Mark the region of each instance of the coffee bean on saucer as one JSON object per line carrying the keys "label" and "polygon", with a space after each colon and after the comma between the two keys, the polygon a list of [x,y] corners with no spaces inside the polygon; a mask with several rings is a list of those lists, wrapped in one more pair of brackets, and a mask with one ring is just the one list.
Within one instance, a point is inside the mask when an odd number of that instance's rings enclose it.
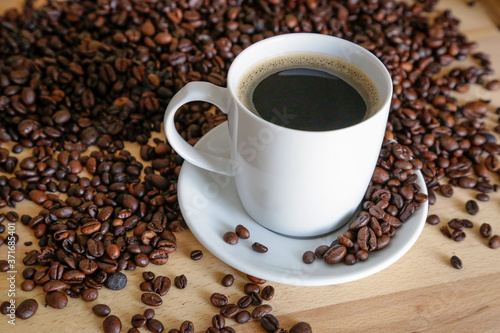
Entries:
{"label": "coffee bean on saucer", "polygon": [[223,237],[224,241],[227,243],[231,245],[235,245],[237,244],[239,239],[237,234],[233,232],[226,232]]}
{"label": "coffee bean on saucer", "polygon": [[315,250],[315,254],[318,259],[323,259],[324,254],[329,250],[329,246],[327,245],[320,245],[322,246],[318,246]]}
{"label": "coffee bean on saucer", "polygon": [[453,267],[457,269],[462,269],[462,262],[460,258],[454,255],[454,256],[451,257],[450,262]]}
{"label": "coffee bean on saucer", "polygon": [[190,253],[190,258],[193,260],[200,260],[203,256],[203,252],[200,250],[195,250]]}
{"label": "coffee bean on saucer", "polygon": [[235,231],[239,238],[246,239],[250,238],[250,233],[248,229],[242,225],[237,225],[235,229]]}
{"label": "coffee bean on saucer", "polygon": [[257,252],[260,253],[264,253],[268,252],[268,248],[262,244],[257,242],[256,242],[252,244],[252,249]]}
{"label": "coffee bean on saucer", "polygon": [[230,287],[234,282],[234,276],[231,274],[227,274],[222,278],[221,283],[224,287]]}
{"label": "coffee bean on saucer", "polygon": [[303,254],[302,259],[305,264],[310,264],[314,262],[316,257],[315,253],[311,251],[307,251]]}

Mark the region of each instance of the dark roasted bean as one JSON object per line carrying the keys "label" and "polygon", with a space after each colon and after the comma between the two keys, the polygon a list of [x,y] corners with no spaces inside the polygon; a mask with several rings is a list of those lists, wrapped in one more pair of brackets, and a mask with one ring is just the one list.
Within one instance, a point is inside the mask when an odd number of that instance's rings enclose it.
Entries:
{"label": "dark roasted bean", "polygon": [[462,262],[460,258],[454,255],[454,256],[451,257],[450,262],[453,267],[457,269],[462,269]]}
{"label": "dark roasted bean", "polygon": [[17,318],[23,319],[27,319],[31,317],[36,313],[38,308],[38,304],[36,300],[32,299],[26,299],[18,305],[15,311],[15,314]]}
{"label": "dark roasted bean", "polygon": [[193,260],[200,260],[203,256],[203,252],[200,250],[195,250],[191,252],[190,257]]}
{"label": "dark roasted bean", "polygon": [[226,305],[228,302],[228,297],[220,293],[215,293],[211,295],[210,300],[213,305],[218,307],[222,307]]}
{"label": "dark roasted bean", "polygon": [[92,307],[92,311],[98,316],[103,317],[105,317],[109,315],[111,311],[108,305],[102,304],[98,304]]}
{"label": "dark roasted bean", "polygon": [[187,283],[188,283],[187,279],[185,275],[179,275],[181,276],[176,276],[174,280],[174,285],[175,283],[176,288],[180,289],[184,289],[187,287]]}
{"label": "dark roasted bean", "polygon": [[121,331],[122,325],[121,321],[117,316],[113,315],[108,315],[103,322],[103,329],[105,333],[118,333]]}
{"label": "dark roasted bean", "polygon": [[254,242],[252,245],[252,249],[257,252],[260,253],[264,253],[268,252],[268,248],[262,244],[257,242]]}
{"label": "dark roasted bean", "polygon": [[248,229],[242,225],[237,225],[235,229],[235,232],[239,238],[246,239],[247,239],[250,237],[250,233]]}
{"label": "dark roasted bean", "polygon": [[222,278],[221,283],[222,285],[226,287],[230,287],[234,282],[234,276],[231,274],[227,274]]}
{"label": "dark roasted bean", "polygon": [[145,304],[151,306],[159,306],[162,304],[162,300],[161,297],[156,294],[152,293],[143,293],[141,296],[141,301]]}

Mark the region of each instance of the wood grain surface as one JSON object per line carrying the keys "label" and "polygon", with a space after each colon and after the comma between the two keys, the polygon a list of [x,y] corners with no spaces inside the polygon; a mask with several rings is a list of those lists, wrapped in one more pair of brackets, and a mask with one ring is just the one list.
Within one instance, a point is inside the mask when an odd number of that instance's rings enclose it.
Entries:
{"label": "wood grain surface", "polygon": [[[475,196],[475,191],[455,190],[455,195],[449,200],[438,195],[438,203],[430,208],[430,214],[439,214],[442,224],[453,218],[470,218],[476,225],[468,231],[466,240],[458,243],[445,238],[439,231],[439,226],[426,225],[422,234],[412,249],[402,258],[384,271],[358,281],[335,286],[315,287],[295,287],[269,282],[276,290],[276,295],[270,303],[274,309],[273,313],[287,329],[300,320],[310,322],[315,333],[324,332],[500,332],[500,250],[488,249],[487,240],[479,236],[479,225],[484,222],[490,223],[495,233],[500,234],[500,193],[494,193],[489,203],[479,203],[480,213],[472,217],[465,212],[465,202]],[[184,320],[193,320],[197,332],[205,332],[217,310],[208,302],[212,292],[221,292],[229,296],[230,302],[235,302],[243,295],[242,286],[248,282],[245,275],[229,267],[206,251],[188,230],[177,234],[179,247],[164,266],[149,265],[146,269],[171,278],[184,273],[188,280],[188,287],[182,291],[173,287],[164,298],[164,304],[156,309],[157,319],[161,320],[167,329],[178,328]],[[16,296],[17,302],[34,297],[40,305],[35,316],[27,320],[17,319],[14,327],[7,323],[7,317],[0,316],[0,332],[36,332],[40,333],[59,332],[101,332],[102,320],[91,313],[92,306],[98,303],[109,304],[113,313],[122,319],[124,333],[131,327],[130,319],[134,314],[143,312],[146,307],[141,303],[139,286],[143,269],[127,272],[128,286],[123,291],[100,290],[98,301],[87,303],[79,299],[71,299],[65,309],[57,310],[44,306],[44,294],[39,287],[29,293],[21,291],[21,272],[25,268],[21,261],[26,251],[37,247],[23,245],[28,241],[37,242],[30,229],[18,222],[16,231],[20,237],[16,252],[17,271]],[[479,42],[479,50],[490,53],[494,68],[498,71],[495,77],[500,78],[500,33],[496,25],[500,18],[498,0],[477,0],[475,7],[468,7],[464,0],[442,0],[437,8],[449,8],[462,22],[461,29],[470,39]],[[486,91],[480,87],[473,87],[466,95],[456,95],[459,99],[482,98],[492,100],[488,124],[491,128],[499,122],[493,110],[500,106],[500,94]],[[227,323],[241,333],[263,332],[257,321],[240,325],[229,319]],[[24,202],[15,209],[20,214],[35,215],[39,208],[30,202]],[[8,299],[7,292],[8,286],[6,273],[0,273],[0,302]],[[221,287],[220,280],[228,272],[236,277],[235,284],[229,288]],[[453,254],[462,258],[464,268],[456,271],[448,261]],[[22,0],[0,0],[0,11],[22,4]],[[200,248],[206,255],[199,261],[189,260],[189,252]],[[0,247],[0,258],[6,258],[6,245]],[[129,149],[137,154],[139,146],[129,145]]]}

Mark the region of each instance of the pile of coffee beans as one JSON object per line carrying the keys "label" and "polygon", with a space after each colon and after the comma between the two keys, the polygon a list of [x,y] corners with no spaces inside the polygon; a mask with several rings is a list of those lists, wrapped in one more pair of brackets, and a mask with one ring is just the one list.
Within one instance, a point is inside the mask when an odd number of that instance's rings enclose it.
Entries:
{"label": "pile of coffee beans", "polygon": [[[472,100],[460,103],[451,95],[451,91],[466,92],[475,83],[491,90],[500,90],[500,81],[485,78],[493,73],[488,55],[474,51],[476,45],[460,33],[458,20],[448,11],[431,13],[437,0],[400,1],[350,1],[302,0],[130,1],[114,0],[49,2],[38,9],[28,0],[22,10],[8,10],[0,18],[0,143],[13,142],[12,149],[0,149],[0,182],[0,208],[12,207],[26,198],[40,205],[40,212],[34,216],[21,215],[20,221],[33,230],[40,247],[27,253],[22,263],[33,268],[27,279],[51,294],[93,299],[103,285],[120,290],[127,281],[115,272],[168,263],[168,255],[178,247],[174,233],[186,229],[177,201],[177,180],[182,160],[164,140],[148,141],[152,132],[160,132],[165,107],[172,96],[188,82],[202,80],[225,86],[229,64],[244,48],[264,38],[283,33],[308,32],[328,34],[350,40],[373,52],[388,68],[394,84],[394,93],[385,141],[397,140],[399,144],[384,148],[363,206],[363,212],[350,223],[348,231],[333,244],[319,247],[313,256],[309,252],[304,261],[311,262],[318,257],[329,263],[342,261],[349,264],[368,259],[368,253],[386,246],[397,229],[426,198],[420,193],[413,170],[421,170],[429,191],[429,203],[434,204],[437,193],[450,198],[455,187],[478,191],[477,200],[488,201],[488,193],[498,190],[491,176],[500,173],[499,147],[491,130],[487,129],[484,120],[491,108],[488,100]],[[225,120],[225,116],[205,103],[184,106],[176,116],[176,125],[182,136],[192,144],[211,129]],[[465,60],[469,55],[476,62],[475,66],[445,69],[447,76],[436,75],[455,60]],[[141,144],[140,156],[147,166],[124,149],[126,141]],[[275,318],[268,314],[261,318],[265,329],[275,328]],[[0,215],[0,229],[5,219],[18,221],[15,211]],[[112,317],[103,328],[112,331],[122,323]],[[494,235],[489,242],[491,248],[500,248],[500,238]],[[308,325],[298,324],[290,332],[308,332]],[[20,161],[14,155],[29,148],[29,156]],[[198,250],[191,253],[192,260],[200,259],[204,254]],[[479,207],[471,203],[466,208],[472,215]],[[117,285],[105,282],[116,277]],[[454,239],[465,237],[459,231]],[[90,153],[89,147],[100,149]],[[493,130],[500,134],[500,125]]]}

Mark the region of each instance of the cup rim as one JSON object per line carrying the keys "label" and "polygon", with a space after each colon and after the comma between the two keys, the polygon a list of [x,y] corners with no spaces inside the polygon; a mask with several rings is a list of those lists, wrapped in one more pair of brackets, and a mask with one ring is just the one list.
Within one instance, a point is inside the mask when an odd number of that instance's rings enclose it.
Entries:
{"label": "cup rim", "polygon": [[[393,89],[392,79],[385,65],[374,54],[362,47],[352,42],[345,39],[333,36],[316,33],[287,33],[266,38],[251,45],[244,49],[235,59],[232,63],[228,71],[227,78],[227,88],[229,93],[233,100],[237,103],[238,107],[242,109],[255,120],[263,124],[281,131],[288,131],[296,133],[301,133],[305,135],[317,135],[335,133],[339,133],[366,125],[374,121],[385,114],[382,110],[389,109],[392,101]],[[310,131],[285,127],[277,125],[262,118],[247,108],[236,95],[230,82],[230,80],[235,69],[234,65],[238,64],[240,56],[253,51],[254,49],[268,47],[277,42],[284,39],[293,39],[296,38],[314,38],[332,41],[346,45],[361,53],[371,59],[380,68],[386,86],[387,96],[380,96],[382,101],[372,115],[355,124],[342,128],[323,131]],[[283,52],[274,54],[277,55],[292,52]],[[249,67],[255,65],[257,62],[245,66]]]}

